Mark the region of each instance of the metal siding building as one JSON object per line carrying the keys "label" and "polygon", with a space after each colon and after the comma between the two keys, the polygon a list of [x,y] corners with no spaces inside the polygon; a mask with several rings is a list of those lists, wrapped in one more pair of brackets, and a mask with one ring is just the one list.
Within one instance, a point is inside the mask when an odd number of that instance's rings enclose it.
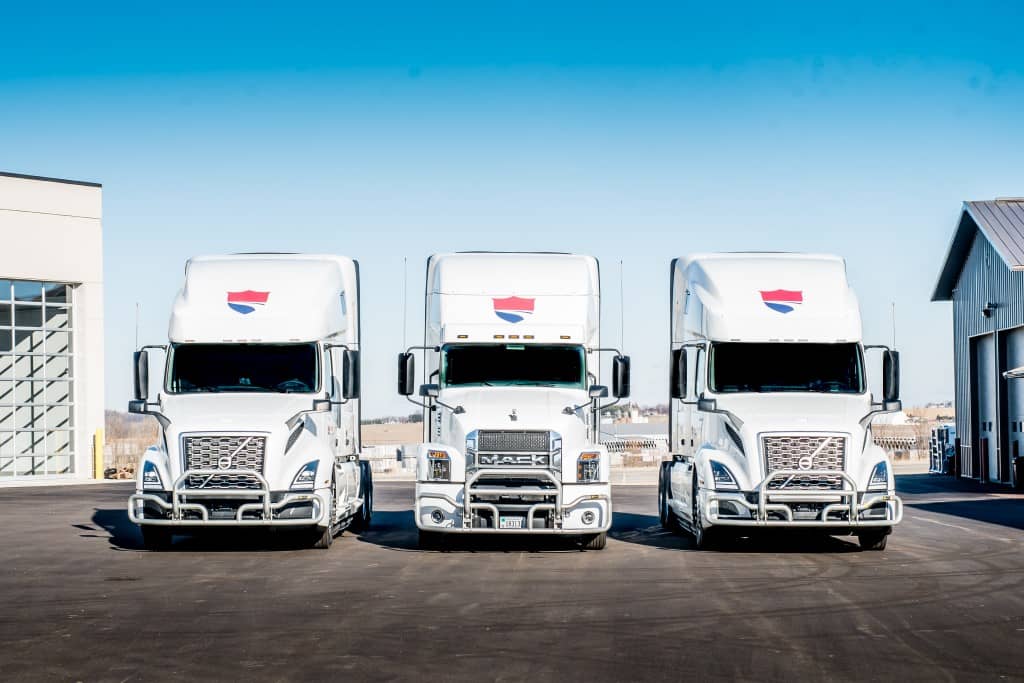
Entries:
{"label": "metal siding building", "polygon": [[85,479],[94,477],[96,444],[102,449],[104,410],[102,231],[101,223],[102,189],[98,184],[0,173],[0,320],[0,485],[52,480]]}
{"label": "metal siding building", "polygon": [[959,445],[958,470],[962,476],[988,481],[1015,483],[1013,460],[1024,452],[1024,380],[1005,380],[1001,374],[1006,370],[1024,365],[1024,199],[965,202],[933,295],[933,301],[953,301],[956,427]]}

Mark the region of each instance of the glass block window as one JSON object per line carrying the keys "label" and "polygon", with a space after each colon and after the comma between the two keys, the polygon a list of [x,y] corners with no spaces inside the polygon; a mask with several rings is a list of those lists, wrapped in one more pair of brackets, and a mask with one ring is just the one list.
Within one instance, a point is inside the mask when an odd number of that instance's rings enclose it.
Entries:
{"label": "glass block window", "polygon": [[74,463],[74,369],[72,285],[60,283],[0,279],[0,478],[73,473]]}

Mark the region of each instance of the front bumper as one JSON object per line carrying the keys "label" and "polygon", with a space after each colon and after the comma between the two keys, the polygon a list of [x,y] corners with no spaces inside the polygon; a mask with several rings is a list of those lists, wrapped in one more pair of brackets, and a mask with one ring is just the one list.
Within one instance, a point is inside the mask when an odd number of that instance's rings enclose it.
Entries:
{"label": "front bumper", "polygon": [[[703,518],[713,525],[760,527],[798,527],[854,529],[865,527],[890,527],[901,522],[903,513],[902,500],[892,492],[873,492],[857,491],[855,482],[847,473],[832,471],[780,470],[772,473],[761,482],[755,492],[708,491],[703,502]],[[834,490],[769,488],[770,484],[786,477],[806,474],[843,477],[843,488]]]}
{"label": "front bumper", "polygon": [[[183,527],[298,526],[326,526],[328,522],[328,505],[324,496],[317,492],[271,492],[268,482],[260,473],[250,470],[188,470],[175,481],[171,491],[160,495],[156,493],[137,493],[129,497],[128,508],[130,520],[137,524]],[[234,489],[216,489],[190,488],[186,486],[191,475],[246,475],[258,483],[260,488]],[[226,516],[222,509],[226,507],[230,511]]]}
{"label": "front bumper", "polygon": [[[466,483],[416,482],[415,519],[418,528],[425,531],[460,533],[563,535],[575,535],[606,532],[611,526],[612,514],[610,483],[562,484],[554,473],[546,470],[503,469],[494,468],[477,470],[468,474]],[[529,477],[543,480],[545,486],[491,486],[479,480],[483,477]],[[501,518],[519,519],[521,526],[514,528],[501,528]]]}

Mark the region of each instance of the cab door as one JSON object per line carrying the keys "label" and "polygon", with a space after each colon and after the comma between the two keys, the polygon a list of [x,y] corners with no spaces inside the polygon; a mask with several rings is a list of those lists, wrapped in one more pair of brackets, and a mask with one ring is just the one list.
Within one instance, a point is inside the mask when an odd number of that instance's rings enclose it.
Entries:
{"label": "cab door", "polygon": [[335,463],[335,488],[336,504],[339,509],[343,509],[358,496],[359,473],[357,436],[354,425],[354,419],[358,419],[358,412],[355,401],[343,399],[343,379],[341,375],[343,364],[339,354],[343,349],[331,348],[325,352],[325,368],[327,372],[327,384],[332,403],[328,436]]}

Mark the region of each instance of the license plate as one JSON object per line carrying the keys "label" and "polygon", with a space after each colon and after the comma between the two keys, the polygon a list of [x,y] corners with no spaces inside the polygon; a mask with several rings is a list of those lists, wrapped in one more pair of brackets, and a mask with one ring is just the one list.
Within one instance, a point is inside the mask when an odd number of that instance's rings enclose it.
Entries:
{"label": "license plate", "polygon": [[517,516],[499,516],[499,528],[504,529],[519,529],[523,528],[524,518]]}

